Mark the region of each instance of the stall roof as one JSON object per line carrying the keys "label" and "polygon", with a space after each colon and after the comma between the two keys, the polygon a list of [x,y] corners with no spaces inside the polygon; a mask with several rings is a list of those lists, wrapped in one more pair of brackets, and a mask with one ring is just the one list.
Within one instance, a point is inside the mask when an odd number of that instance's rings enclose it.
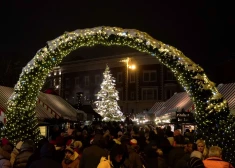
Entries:
{"label": "stall roof", "polygon": [[[0,108],[4,110],[2,111],[6,111],[7,107],[7,102],[9,98],[12,94],[13,92],[13,88],[2,86],[0,86]],[[48,112],[47,109],[42,106],[38,105],[37,104],[35,111],[36,109],[36,117],[39,118],[53,118],[54,116],[54,115]]]}
{"label": "stall roof", "polygon": [[81,110],[85,112],[86,114],[90,114],[96,116],[94,117],[102,118],[102,116],[98,114],[98,113],[94,111],[91,105],[87,104],[88,105],[84,104],[86,105],[82,105]]}
{"label": "stall roof", "polygon": [[[154,111],[156,108],[156,116],[158,117],[162,116],[171,112],[179,111],[183,109],[184,107],[185,111],[189,111],[193,109],[194,108],[193,103],[190,99],[190,98],[186,92],[180,92],[182,93],[177,93],[175,94],[162,105],[160,109],[159,108],[158,103],[160,102],[156,102],[152,108],[150,110]],[[229,83],[227,84],[219,84],[217,88],[218,90],[228,102],[229,107],[232,113],[232,111],[233,111],[235,115],[235,83]]]}
{"label": "stall roof", "polygon": [[156,116],[159,117],[171,112],[181,111],[183,108],[186,112],[187,111],[193,106],[193,102],[190,99],[189,95],[185,92],[180,92],[182,93],[176,93],[162,105],[161,109],[156,112]]}
{"label": "stall roof", "polygon": [[235,110],[235,83],[229,83],[227,84],[221,84],[217,86],[218,90],[228,102],[228,103],[230,110]]}
{"label": "stall roof", "polygon": [[163,106],[165,102],[156,102],[153,106],[148,112],[149,113],[155,113],[159,110],[160,110],[162,106]]}
{"label": "stall roof", "polygon": [[79,111],[74,108],[62,98],[59,96],[54,95],[50,94],[48,94],[40,92],[38,98],[53,111],[58,114],[62,117],[66,119],[75,120],[77,120],[77,114],[83,111]]}
{"label": "stall roof", "polygon": [[[77,114],[80,113],[84,113],[83,111],[79,111],[75,109],[68,103],[62,98],[58,96],[44,93],[40,92],[38,98],[38,100],[36,108],[36,117],[39,118],[51,118],[62,117],[66,119],[72,120],[76,120],[77,118]],[[2,86],[0,86],[0,107],[4,110],[8,109],[7,108],[7,102],[9,98],[12,94],[14,90],[13,89],[13,88]]]}

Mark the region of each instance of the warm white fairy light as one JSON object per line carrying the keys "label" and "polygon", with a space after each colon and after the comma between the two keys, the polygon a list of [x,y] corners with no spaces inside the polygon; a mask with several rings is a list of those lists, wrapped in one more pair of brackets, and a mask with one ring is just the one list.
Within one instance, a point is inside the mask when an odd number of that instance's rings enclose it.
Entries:
{"label": "warm white fairy light", "polygon": [[202,138],[206,140],[208,145],[214,145],[218,144],[226,150],[226,159],[230,161],[235,160],[235,138],[234,119],[229,114],[228,106],[224,99],[219,95],[215,85],[207,77],[203,69],[188,58],[180,51],[173,47],[165,44],[160,41],[154,39],[146,33],[131,29],[125,29],[114,27],[97,27],[89,29],[79,30],[71,32],[66,32],[61,36],[53,40],[48,42],[46,46],[37,52],[34,58],[24,67],[19,79],[14,89],[14,93],[8,103],[7,114],[7,122],[5,131],[2,131],[7,138],[14,142],[22,139],[22,137],[27,137],[35,140],[36,142],[39,138],[39,131],[35,117],[35,109],[37,96],[47,77],[54,67],[61,63],[62,59],[71,52],[83,46],[93,46],[97,44],[100,44],[108,46],[113,45],[128,46],[142,52],[146,52],[155,57],[162,63],[172,70],[181,85],[186,89],[193,101],[196,107],[196,118],[198,129],[197,131]]}
{"label": "warm white fairy light", "polygon": [[103,81],[101,84],[101,90],[96,94],[97,100],[96,102],[95,100],[96,107],[94,110],[102,116],[104,121],[120,121],[124,118],[123,114],[120,110],[120,108],[118,104],[119,97],[118,92],[115,87],[115,81],[111,74],[108,66],[106,66],[106,68],[103,74]]}

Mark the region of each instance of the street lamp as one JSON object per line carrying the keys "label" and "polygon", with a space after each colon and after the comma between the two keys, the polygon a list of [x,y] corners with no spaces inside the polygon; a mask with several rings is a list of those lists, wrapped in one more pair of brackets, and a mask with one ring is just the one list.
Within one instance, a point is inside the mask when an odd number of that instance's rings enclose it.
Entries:
{"label": "street lamp", "polygon": [[119,61],[122,62],[126,63],[126,81],[125,85],[126,89],[126,100],[125,98],[126,102],[126,111],[128,114],[128,82],[129,74],[128,70],[131,69],[132,70],[136,69],[136,65],[132,64],[130,66],[130,61],[132,60],[128,57],[125,59]]}

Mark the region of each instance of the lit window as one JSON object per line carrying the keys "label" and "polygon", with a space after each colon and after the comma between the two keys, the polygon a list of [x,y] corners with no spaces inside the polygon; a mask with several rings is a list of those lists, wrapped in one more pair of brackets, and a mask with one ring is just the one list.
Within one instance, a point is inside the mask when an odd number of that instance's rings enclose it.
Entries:
{"label": "lit window", "polygon": [[45,137],[47,137],[47,127],[45,126],[39,126],[40,132],[41,135]]}
{"label": "lit window", "polygon": [[54,78],[54,86],[59,85],[59,79],[58,78]]}

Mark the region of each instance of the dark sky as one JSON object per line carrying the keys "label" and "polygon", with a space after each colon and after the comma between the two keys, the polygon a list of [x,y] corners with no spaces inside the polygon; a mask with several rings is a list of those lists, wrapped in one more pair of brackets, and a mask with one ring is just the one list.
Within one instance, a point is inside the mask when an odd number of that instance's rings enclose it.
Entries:
{"label": "dark sky", "polygon": [[[1,59],[10,59],[13,61],[19,61],[26,63],[32,58],[39,49],[45,46],[47,41],[51,40],[59,36],[66,31],[73,31],[77,29],[91,28],[98,26],[116,26],[124,28],[132,28],[147,32],[153,37],[166,43],[174,46],[183,52],[195,62],[199,64],[210,73],[210,69],[216,65],[235,56],[234,48],[235,30],[235,17],[232,2],[228,2],[218,3],[213,1],[199,0],[164,0],[160,1],[154,0],[150,1],[134,0],[125,1],[119,0],[112,0],[106,1],[98,0],[54,1],[30,0],[24,1],[20,0],[12,1],[0,2],[1,36],[0,55]],[[83,49],[76,51],[81,55],[90,54],[96,55],[96,49],[90,47],[89,51]],[[108,54],[113,53],[110,48],[101,52]]]}

